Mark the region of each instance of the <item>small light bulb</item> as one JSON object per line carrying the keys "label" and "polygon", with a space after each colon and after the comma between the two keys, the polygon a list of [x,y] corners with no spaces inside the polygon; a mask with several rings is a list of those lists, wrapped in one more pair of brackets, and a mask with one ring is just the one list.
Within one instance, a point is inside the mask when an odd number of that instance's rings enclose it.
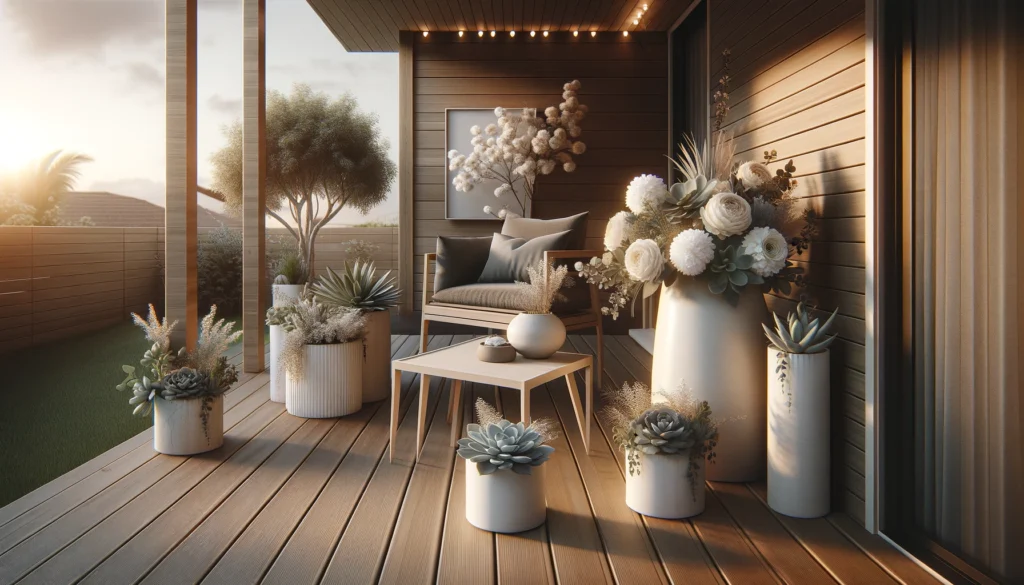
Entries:
{"label": "small light bulb", "polygon": [[578,37],[579,32],[578,30],[574,30],[573,32],[573,36],[576,37]]}
{"label": "small light bulb", "polygon": [[478,37],[483,37],[484,33],[485,32],[481,30],[479,31],[478,32]]}
{"label": "small light bulb", "polygon": [[491,32],[490,30],[490,35],[492,38],[496,36],[496,31],[492,30]]}
{"label": "small light bulb", "polygon": [[461,39],[463,37],[464,33],[465,32],[461,30],[459,32],[458,30],[458,35]]}
{"label": "small light bulb", "polygon": [[625,31],[622,31],[622,35],[625,37],[628,37],[629,33],[627,30],[623,30]]}
{"label": "small light bulb", "polygon": [[597,32],[595,31],[591,31],[591,37],[596,37]]}
{"label": "small light bulb", "polygon": [[647,5],[646,3],[642,5],[642,9],[645,13],[648,9],[648,3]]}
{"label": "small light bulb", "polygon": [[530,32],[530,36],[533,37],[537,36],[536,35],[536,31],[531,30]]}
{"label": "small light bulb", "polygon": [[509,36],[514,38],[516,34],[516,32],[514,31],[510,31],[509,34]]}
{"label": "small light bulb", "polygon": [[639,20],[635,19],[633,21],[633,25],[637,25],[639,24]]}
{"label": "small light bulb", "polygon": [[423,31],[422,35],[424,36],[422,37],[426,37],[430,34],[429,33],[428,31]]}
{"label": "small light bulb", "polygon": [[545,30],[542,34],[544,38],[548,37],[549,32]]}

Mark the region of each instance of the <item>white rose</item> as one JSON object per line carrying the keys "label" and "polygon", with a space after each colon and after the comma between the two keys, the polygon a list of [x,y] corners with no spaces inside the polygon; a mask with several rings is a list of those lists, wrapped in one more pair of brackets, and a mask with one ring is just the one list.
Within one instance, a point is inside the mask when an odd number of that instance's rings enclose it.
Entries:
{"label": "white rose", "polygon": [[711,236],[703,230],[695,229],[689,229],[682,232],[675,237],[670,247],[670,259],[673,265],[683,274],[690,276],[696,276],[704,272],[708,264],[713,259],[715,247]]}
{"label": "white rose", "polygon": [[750,270],[763,277],[772,277],[785,267],[789,252],[788,244],[784,236],[775,229],[767,227],[758,227],[753,229],[745,236],[741,245],[741,253],[752,256],[755,260]]}
{"label": "white rose", "polygon": [[751,226],[751,209],[749,203],[742,197],[734,193],[716,193],[700,210],[700,215],[706,230],[722,239],[742,233]]}
{"label": "white rose", "polygon": [[659,279],[664,267],[664,258],[659,246],[655,241],[648,239],[641,239],[632,243],[626,250],[624,262],[627,271],[634,280],[646,282],[654,282]]}
{"label": "white rose", "polygon": [[768,167],[762,163],[754,162],[747,162],[740,165],[737,172],[737,176],[745,189],[752,190],[760,189],[765,183],[770,182],[773,178],[772,174]]}
{"label": "white rose", "polygon": [[609,251],[613,251],[619,248],[626,236],[626,230],[629,224],[634,218],[633,214],[625,211],[620,211],[609,219],[606,229],[604,240],[605,249]]}
{"label": "white rose", "polygon": [[647,207],[657,208],[668,199],[668,188],[664,181],[655,175],[643,174],[632,180],[626,191],[626,206],[634,213],[642,213]]}

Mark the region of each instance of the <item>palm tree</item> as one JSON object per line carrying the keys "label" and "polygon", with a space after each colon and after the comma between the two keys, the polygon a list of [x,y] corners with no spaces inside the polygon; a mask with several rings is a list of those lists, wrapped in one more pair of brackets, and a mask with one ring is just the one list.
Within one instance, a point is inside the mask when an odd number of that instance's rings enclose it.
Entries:
{"label": "palm tree", "polygon": [[45,156],[37,163],[27,166],[5,189],[11,217],[5,219],[0,216],[0,223],[16,223],[20,225],[56,225],[60,223],[58,216],[58,206],[65,195],[73,190],[75,182],[81,175],[80,165],[94,161],[87,155],[76,153],[68,153],[58,150]]}

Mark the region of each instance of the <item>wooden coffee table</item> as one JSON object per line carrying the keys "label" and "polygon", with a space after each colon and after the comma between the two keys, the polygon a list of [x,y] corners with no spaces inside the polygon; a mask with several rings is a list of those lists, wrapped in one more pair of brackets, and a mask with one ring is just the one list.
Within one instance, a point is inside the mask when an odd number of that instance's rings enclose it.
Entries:
{"label": "wooden coffee table", "polygon": [[[420,373],[420,389],[418,410],[416,454],[418,461],[424,438],[429,384],[432,376],[444,377],[452,380],[448,418],[452,421],[451,446],[455,446],[461,434],[461,390],[463,381],[493,385],[518,390],[521,396],[521,421],[528,426],[530,422],[530,390],[560,377],[565,378],[576,417],[588,453],[590,440],[590,423],[592,416],[593,356],[566,352],[558,352],[545,360],[529,360],[517,354],[515,361],[506,363],[489,363],[478,360],[476,356],[477,346],[484,336],[466,342],[392,361],[392,389],[390,431],[391,444],[395,445],[397,437],[402,372]],[[584,370],[585,384],[585,406],[581,405],[578,388],[574,376],[578,370]],[[392,461],[394,452],[391,448]]]}

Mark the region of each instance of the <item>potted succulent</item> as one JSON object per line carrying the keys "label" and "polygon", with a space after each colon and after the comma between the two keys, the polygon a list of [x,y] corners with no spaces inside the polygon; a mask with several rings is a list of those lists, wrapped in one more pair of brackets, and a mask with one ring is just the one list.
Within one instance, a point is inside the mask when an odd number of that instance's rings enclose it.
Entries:
{"label": "potted succulent", "polygon": [[459,440],[458,455],[466,460],[466,518],[473,526],[493,532],[512,533],[533,529],[544,523],[546,518],[546,502],[544,492],[544,463],[555,449],[543,443],[553,440],[555,436],[553,423],[544,419],[534,420],[529,426],[505,420],[500,413],[480,398],[476,404],[477,417],[480,424],[468,424],[467,429],[469,437]]}
{"label": "potted succulent", "polygon": [[[276,274],[272,287],[272,307],[278,307],[292,303],[301,296],[308,278],[308,270],[302,257],[297,250],[290,249],[281,256],[276,263],[275,270]],[[285,403],[286,379],[285,373],[277,365],[280,359],[280,353],[285,333],[280,325],[269,324],[270,334],[270,399],[275,402]]]}
{"label": "potted succulent", "polygon": [[571,286],[573,280],[567,278],[569,268],[563,265],[556,268],[542,260],[535,265],[528,268],[529,282],[516,282],[519,306],[524,310],[510,321],[507,331],[508,340],[518,353],[529,359],[546,359],[559,350],[565,342],[566,332],[564,324],[552,311],[553,302],[564,299],[559,291],[563,285]]}
{"label": "potted succulent", "polygon": [[280,358],[280,364],[286,373],[286,408],[292,415],[310,418],[329,418],[348,415],[359,410],[362,405],[363,338],[365,334],[365,318],[360,312],[321,304],[315,298],[305,297],[288,306],[275,308],[271,321],[280,324],[286,332]]}
{"label": "potted succulent", "polygon": [[658,404],[652,404],[651,390],[642,383],[626,384],[620,390],[608,392],[605,413],[611,424],[614,442],[626,453],[626,503],[633,510],[643,515],[669,519],[691,517],[703,512],[705,504],[705,460],[712,463],[719,430],[707,402],[694,400],[684,383],[669,391],[658,391]]}
{"label": "potted succulent", "polygon": [[803,518],[821,517],[829,513],[830,504],[830,356],[828,348],[837,335],[829,336],[838,309],[823,323],[809,315],[803,303],[799,303],[795,313],[789,314],[785,324],[775,315],[776,330],[763,326],[770,343],[768,350],[768,467],[767,482],[769,507],[783,514]]}
{"label": "potted succulent", "polygon": [[191,351],[172,349],[171,334],[177,322],[160,321],[151,303],[147,319],[133,313],[133,320],[145,333],[146,339],[153,344],[144,354],[138,367],[127,365],[121,367],[127,377],[116,387],[119,392],[131,388],[133,395],[129,403],[135,406],[134,415],[145,416],[154,412],[154,447],[157,452],[173,455],[191,455],[216,449],[223,444],[223,395],[237,380],[237,369],[223,356],[229,346],[240,337],[241,332],[233,332],[234,324],[223,320],[215,320],[216,306],[212,306],[208,315],[203,318],[196,347]]}
{"label": "potted succulent", "polygon": [[397,306],[400,292],[390,271],[377,278],[374,262],[357,261],[353,264],[346,263],[341,275],[328,268],[311,286],[312,295],[322,304],[359,311],[366,316],[366,334],[364,340],[364,357],[362,385],[364,403],[386,399],[390,394],[391,354],[391,308]]}

